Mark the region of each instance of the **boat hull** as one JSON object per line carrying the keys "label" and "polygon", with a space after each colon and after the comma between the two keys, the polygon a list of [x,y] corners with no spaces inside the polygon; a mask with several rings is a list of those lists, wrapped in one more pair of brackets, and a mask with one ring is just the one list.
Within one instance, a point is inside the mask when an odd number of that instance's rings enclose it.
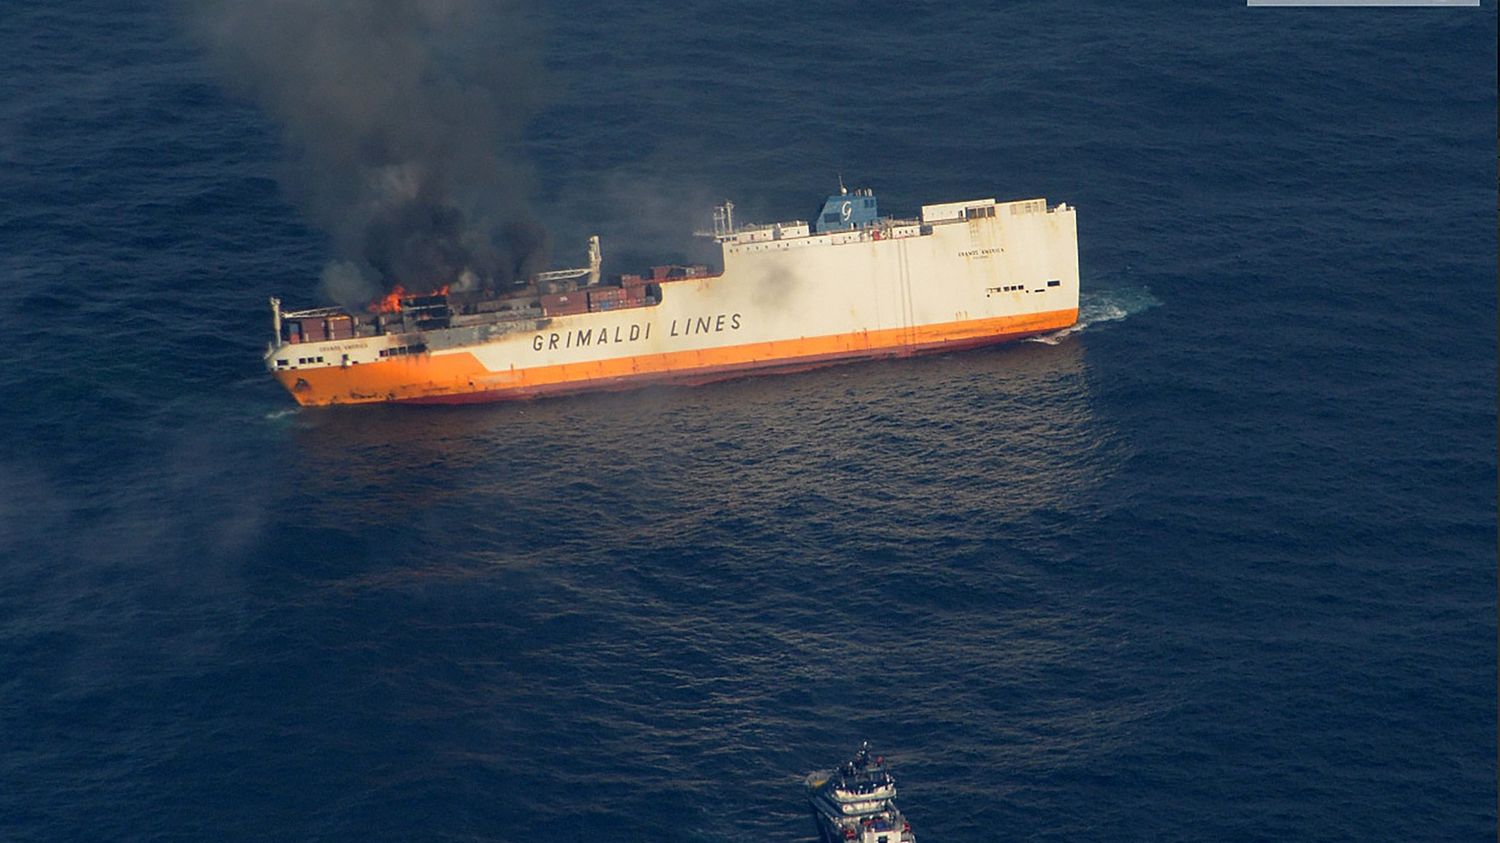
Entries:
{"label": "boat hull", "polygon": [[431,353],[367,364],[274,372],[278,380],[304,406],[372,403],[457,404],[520,400],[598,391],[628,390],[650,385],[694,386],[747,376],[790,373],[854,361],[956,351],[1010,342],[1059,330],[1077,323],[1077,308],[905,328],[624,357],[605,360],[493,371],[469,351]]}
{"label": "boat hull", "polygon": [[846,361],[947,351],[1005,342],[1068,328],[1078,320],[1079,281],[1076,218],[1073,209],[1032,199],[1000,204],[990,199],[923,207],[923,222],[894,223],[887,227],[807,235],[805,229],[751,229],[721,238],[723,269],[719,274],[660,278],[643,286],[589,286],[566,308],[548,309],[563,302],[540,299],[535,309],[489,321],[467,313],[439,328],[326,339],[275,344],[267,353],[266,365],[299,403],[310,406],[375,403],[468,403],[631,388],[652,384],[697,384],[749,375],[802,370]]}

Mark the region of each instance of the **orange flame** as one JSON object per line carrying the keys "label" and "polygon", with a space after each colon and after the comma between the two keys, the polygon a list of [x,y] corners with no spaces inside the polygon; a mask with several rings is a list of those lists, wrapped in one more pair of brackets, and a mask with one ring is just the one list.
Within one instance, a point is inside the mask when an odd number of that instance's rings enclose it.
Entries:
{"label": "orange flame", "polygon": [[421,296],[445,296],[449,294],[450,284],[426,293],[408,293],[402,285],[396,284],[385,296],[368,306],[369,313],[394,314],[401,312],[401,299]]}
{"label": "orange flame", "polygon": [[404,288],[398,284],[392,290],[379,300],[369,305],[369,311],[375,313],[390,314],[399,313],[401,309],[400,303],[402,298],[406,295]]}

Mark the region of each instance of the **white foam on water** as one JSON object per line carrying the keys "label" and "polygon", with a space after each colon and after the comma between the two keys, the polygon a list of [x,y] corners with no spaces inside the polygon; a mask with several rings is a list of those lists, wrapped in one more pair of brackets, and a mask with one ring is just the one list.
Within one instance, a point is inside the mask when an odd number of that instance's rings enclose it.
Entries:
{"label": "white foam on water", "polygon": [[1026,341],[1054,345],[1071,335],[1081,332],[1094,325],[1121,320],[1160,304],[1145,286],[1106,290],[1088,291],[1081,294],[1078,321],[1070,327],[1051,333],[1029,338]]}

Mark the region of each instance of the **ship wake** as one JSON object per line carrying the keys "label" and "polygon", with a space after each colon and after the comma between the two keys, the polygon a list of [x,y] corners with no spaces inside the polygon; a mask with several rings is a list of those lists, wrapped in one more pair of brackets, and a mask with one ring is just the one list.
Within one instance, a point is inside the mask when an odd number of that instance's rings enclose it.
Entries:
{"label": "ship wake", "polygon": [[1070,327],[1051,333],[1030,338],[1026,341],[1056,345],[1067,337],[1081,332],[1093,326],[1120,320],[1162,304],[1145,286],[1105,290],[1086,291],[1081,294],[1078,321]]}

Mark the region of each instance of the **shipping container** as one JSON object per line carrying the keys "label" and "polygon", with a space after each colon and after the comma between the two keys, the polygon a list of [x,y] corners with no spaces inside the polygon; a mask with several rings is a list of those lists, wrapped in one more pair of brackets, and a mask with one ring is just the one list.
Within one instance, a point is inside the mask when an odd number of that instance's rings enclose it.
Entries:
{"label": "shipping container", "polygon": [[583,293],[569,292],[541,296],[541,303],[544,308],[551,309],[568,306],[575,303],[580,304],[586,304],[586,297]]}
{"label": "shipping container", "polygon": [[579,292],[563,293],[545,295],[541,297],[541,303],[544,313],[549,316],[572,315],[588,312],[588,298],[586,294]]}
{"label": "shipping container", "polygon": [[353,338],[353,319],[347,315],[329,316],[326,320],[325,331],[327,338],[333,340],[345,340]]}

